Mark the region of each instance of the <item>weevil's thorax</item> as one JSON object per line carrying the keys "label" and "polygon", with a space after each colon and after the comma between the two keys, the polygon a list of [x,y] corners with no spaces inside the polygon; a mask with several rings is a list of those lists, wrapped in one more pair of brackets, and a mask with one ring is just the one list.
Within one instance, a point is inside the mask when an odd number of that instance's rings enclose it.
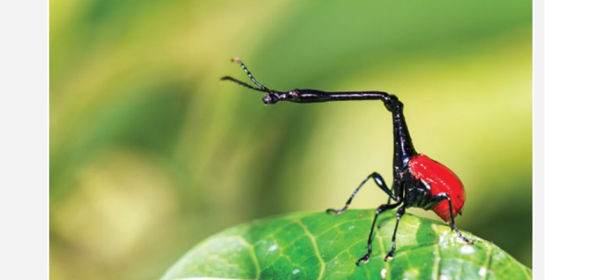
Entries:
{"label": "weevil's thorax", "polygon": [[[409,170],[414,180],[424,182],[425,187],[420,187],[414,186],[421,191],[413,191],[417,196],[416,200],[420,198],[419,194],[425,190],[429,192],[430,197],[443,193],[445,193],[451,198],[452,206],[452,215],[455,217],[463,208],[465,201],[465,192],[463,184],[455,173],[445,166],[438,162],[433,160],[426,156],[420,154],[411,158],[409,164]],[[433,210],[439,217],[446,221],[451,220],[448,202],[445,200],[430,206],[429,210]],[[413,207],[419,207],[424,208],[425,204],[417,204]],[[411,186],[409,186],[407,195],[411,193]]]}
{"label": "weevil's thorax", "polygon": [[413,207],[425,209],[428,209],[432,197],[430,191],[429,185],[424,185],[420,183],[421,182],[411,175],[410,174],[405,183],[405,188],[406,194],[404,197],[404,206],[408,208]]}

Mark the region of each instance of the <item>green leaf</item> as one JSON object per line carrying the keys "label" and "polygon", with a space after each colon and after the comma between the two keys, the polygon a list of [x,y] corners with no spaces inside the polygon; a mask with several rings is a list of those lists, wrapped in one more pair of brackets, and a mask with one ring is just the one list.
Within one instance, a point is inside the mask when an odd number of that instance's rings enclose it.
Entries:
{"label": "green leaf", "polygon": [[165,273],[163,280],[197,277],[205,277],[249,279],[526,279],[532,279],[530,270],[498,247],[469,233],[462,233],[476,241],[472,245],[461,241],[448,225],[409,214],[402,217],[397,236],[397,249],[393,259],[385,263],[383,259],[391,247],[391,238],[396,220],[394,211],[389,211],[380,216],[373,239],[373,252],[369,263],[356,266],[355,261],[365,254],[368,235],[375,210],[351,210],[339,216],[331,216],[324,213],[298,213],[256,221],[231,228],[206,239],[186,254]]}

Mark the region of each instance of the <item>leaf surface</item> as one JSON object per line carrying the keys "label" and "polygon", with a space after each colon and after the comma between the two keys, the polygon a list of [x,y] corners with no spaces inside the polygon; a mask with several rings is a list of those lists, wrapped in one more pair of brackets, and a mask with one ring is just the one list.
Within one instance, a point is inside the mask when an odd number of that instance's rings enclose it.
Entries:
{"label": "leaf surface", "polygon": [[206,239],[183,256],[164,275],[163,280],[200,277],[205,278],[256,279],[448,279],[532,279],[531,271],[497,246],[468,233],[462,234],[476,241],[472,245],[463,242],[443,223],[407,214],[401,220],[397,235],[397,249],[393,260],[384,263],[384,257],[391,248],[391,239],[396,219],[393,211],[380,215],[373,239],[373,252],[369,263],[356,266],[355,261],[365,254],[369,230],[374,216],[374,210],[351,210],[339,216],[331,216],[324,213],[297,213],[252,222],[228,229]]}

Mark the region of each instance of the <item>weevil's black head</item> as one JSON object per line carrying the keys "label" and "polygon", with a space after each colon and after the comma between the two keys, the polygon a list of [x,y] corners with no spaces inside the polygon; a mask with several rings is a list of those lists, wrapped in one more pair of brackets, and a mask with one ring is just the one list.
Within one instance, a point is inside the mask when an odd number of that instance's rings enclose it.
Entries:
{"label": "weevil's black head", "polygon": [[278,93],[273,91],[274,92],[269,92],[267,95],[262,98],[262,101],[266,104],[271,105],[276,103],[280,100],[279,99]]}
{"label": "weevil's black head", "polygon": [[287,92],[280,92],[270,89],[263,85],[258,82],[249,71],[242,61],[236,57],[231,59],[232,63],[233,62],[239,63],[247,75],[250,79],[256,86],[253,86],[229,76],[225,76],[220,79],[223,80],[228,80],[250,89],[253,90],[266,93],[262,100],[266,104],[274,104],[281,100],[287,99]]}

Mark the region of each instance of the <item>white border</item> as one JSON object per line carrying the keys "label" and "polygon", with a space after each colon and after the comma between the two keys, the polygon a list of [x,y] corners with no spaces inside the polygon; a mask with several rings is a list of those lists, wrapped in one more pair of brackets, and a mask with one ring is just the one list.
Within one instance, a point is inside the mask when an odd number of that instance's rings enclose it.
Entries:
{"label": "white border", "polygon": [[613,203],[613,180],[610,175],[613,171],[613,72],[613,30],[612,3],[608,1],[547,1],[544,16],[544,100],[544,184],[545,188],[544,205],[544,266],[546,279],[611,279],[611,255],[613,244],[610,240]]}
{"label": "white border", "polygon": [[48,279],[49,234],[48,224],[48,95],[48,1],[40,1],[34,4],[29,1],[2,1],[0,5],[0,68],[1,72],[0,85],[0,207],[0,255],[3,264],[0,273],[2,279]]}

